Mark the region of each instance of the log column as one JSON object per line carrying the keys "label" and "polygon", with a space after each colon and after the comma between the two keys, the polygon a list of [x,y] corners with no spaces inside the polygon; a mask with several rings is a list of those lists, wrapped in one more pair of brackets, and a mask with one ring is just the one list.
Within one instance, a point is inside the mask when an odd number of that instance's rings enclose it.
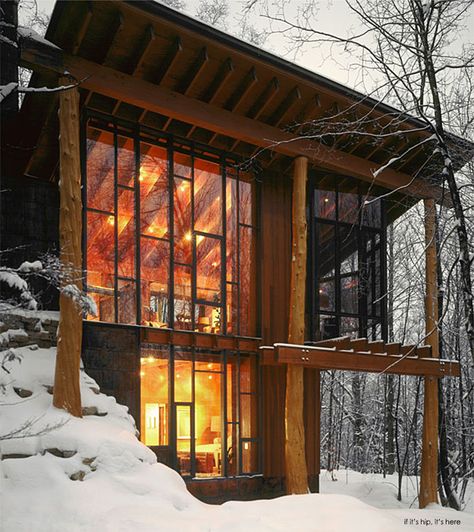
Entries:
{"label": "log column", "polygon": [[[289,330],[288,339],[289,343],[304,344],[306,271],[307,251],[306,196],[307,172],[308,161],[306,157],[297,157],[294,162],[293,190],[292,201],[292,254],[290,300]],[[303,412],[304,400],[304,370],[303,366],[287,364],[287,375],[285,411],[285,431],[286,435],[285,448],[286,478],[286,488],[288,494],[301,494],[308,493],[308,478],[305,451],[305,436]]]}
{"label": "log column", "polygon": [[[431,376],[426,376],[424,382],[424,406],[421,475],[419,501],[420,509],[431,503],[437,503],[438,450],[438,378]],[[426,343],[431,346],[432,356],[439,358],[438,304],[437,254],[436,243],[436,213],[435,200],[431,199],[424,199],[425,223],[426,284],[425,309],[425,325]]]}
{"label": "log column", "polygon": [[[59,233],[60,239],[60,258],[62,267],[72,272],[73,279],[68,279],[65,283],[74,285],[82,291],[82,251],[81,247],[82,231],[82,213],[81,190],[79,101],[79,93],[77,87],[59,92],[59,114],[60,136],[59,144],[60,156],[60,179],[59,183],[60,201]],[[82,312],[72,299],[60,293],[60,315],[53,399],[53,406],[67,411],[74,416],[81,417],[82,411],[79,381],[82,338]],[[60,85],[69,85],[71,81],[67,78],[60,78]]]}

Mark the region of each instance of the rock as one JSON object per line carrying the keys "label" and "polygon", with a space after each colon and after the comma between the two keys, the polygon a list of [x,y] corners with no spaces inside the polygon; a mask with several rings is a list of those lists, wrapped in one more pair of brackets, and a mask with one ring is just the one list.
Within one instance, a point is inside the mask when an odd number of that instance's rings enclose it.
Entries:
{"label": "rock", "polygon": [[0,455],[2,460],[11,459],[20,459],[27,458],[31,456],[33,456],[29,454],[12,453],[10,454],[6,454]]}
{"label": "rock", "polygon": [[95,415],[99,415],[97,407],[93,406],[90,406],[86,407],[82,407],[82,415],[84,416]]}
{"label": "rock", "polygon": [[83,481],[84,478],[87,472],[80,470],[75,473],[72,474],[69,478],[74,481]]}
{"label": "rock", "polygon": [[88,388],[95,394],[98,395],[101,393],[100,390],[96,387],[92,387]]}
{"label": "rock", "polygon": [[47,393],[50,393],[48,394],[53,395],[54,387],[51,385],[44,385],[44,386],[46,389]]}
{"label": "rock", "polygon": [[61,458],[69,458],[73,456],[78,452],[74,450],[61,450],[57,448],[49,448],[44,451],[48,453]]}
{"label": "rock", "polygon": [[33,350],[38,350],[39,348],[37,344],[33,344],[29,346],[29,349],[35,351]]}
{"label": "rock", "polygon": [[17,395],[22,398],[26,398],[31,396],[32,395],[32,391],[26,389],[14,387],[14,390]]}

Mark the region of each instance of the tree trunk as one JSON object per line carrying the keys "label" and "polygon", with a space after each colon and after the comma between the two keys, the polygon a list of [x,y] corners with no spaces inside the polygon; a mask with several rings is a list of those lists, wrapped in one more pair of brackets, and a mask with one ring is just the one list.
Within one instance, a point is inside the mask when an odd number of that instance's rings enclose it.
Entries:
{"label": "tree trunk", "polygon": [[[82,291],[81,271],[82,267],[81,239],[82,235],[82,221],[81,188],[79,124],[79,94],[76,88],[60,92],[59,101],[60,145],[60,254],[61,265],[73,271],[76,287]],[[65,410],[77,417],[82,417],[80,389],[80,364],[82,337],[82,314],[79,305],[61,291],[60,300],[60,315],[53,399],[54,406]],[[67,79],[63,78],[59,81],[63,85],[69,84]]]}
{"label": "tree trunk", "polygon": [[[424,377],[424,406],[421,473],[419,504],[421,509],[432,503],[437,503],[438,447],[438,379],[434,377]],[[436,220],[435,201],[431,199],[424,200],[425,214],[426,274],[425,322],[427,344],[431,346],[433,357],[439,358],[438,313],[438,291],[436,237],[435,230]]]}
{"label": "tree trunk", "polygon": [[[292,253],[289,331],[288,339],[289,343],[298,344],[304,344],[306,271],[307,251],[306,196],[307,170],[307,159],[303,157],[297,157],[294,162],[293,196],[292,207]],[[288,494],[301,494],[308,493],[308,478],[305,451],[305,435],[303,417],[304,392],[303,375],[304,370],[303,366],[288,364],[287,369],[285,416],[286,442],[285,450],[286,466],[286,488]]]}

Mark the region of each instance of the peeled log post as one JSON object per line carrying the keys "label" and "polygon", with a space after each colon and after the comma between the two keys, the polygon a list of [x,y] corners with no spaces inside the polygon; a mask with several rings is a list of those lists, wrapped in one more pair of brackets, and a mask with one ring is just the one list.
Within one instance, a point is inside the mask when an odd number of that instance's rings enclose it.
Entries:
{"label": "peeled log post", "polygon": [[[82,233],[82,218],[79,123],[79,95],[77,87],[59,93],[59,113],[60,135],[59,145],[60,155],[60,216],[59,220],[60,246],[60,260],[62,265],[72,272],[74,284],[82,291],[81,273],[82,269],[81,237]],[[82,417],[80,386],[80,365],[82,334],[82,315],[80,309],[71,298],[60,293],[60,315],[53,399],[53,405],[77,417]],[[61,78],[60,85],[70,85],[70,79]]]}
{"label": "peeled log post", "polygon": [[[432,503],[437,503],[438,449],[438,381],[436,377],[429,376],[424,379],[424,404],[421,475],[419,501],[419,507],[423,508]],[[425,309],[425,319],[426,343],[431,346],[432,356],[439,358],[438,306],[437,256],[436,243],[436,212],[435,201],[431,199],[424,199],[425,221],[426,286]]]}
{"label": "peeled log post", "polygon": [[[293,194],[292,207],[292,253],[289,331],[288,339],[289,343],[298,344],[304,344],[306,270],[307,252],[306,195],[307,171],[308,160],[304,157],[297,157],[294,162]],[[286,488],[288,494],[303,494],[308,493],[308,478],[305,451],[305,435],[303,414],[304,394],[304,370],[303,366],[288,364],[287,369],[285,416],[286,443],[285,448],[286,478]]]}

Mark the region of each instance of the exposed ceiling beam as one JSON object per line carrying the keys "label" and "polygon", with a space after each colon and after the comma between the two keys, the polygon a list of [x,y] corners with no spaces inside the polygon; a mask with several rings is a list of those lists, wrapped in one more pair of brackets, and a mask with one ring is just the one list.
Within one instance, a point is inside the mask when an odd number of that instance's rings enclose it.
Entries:
{"label": "exposed ceiling beam", "polygon": [[446,201],[446,192],[441,187],[419,180],[415,180],[409,175],[387,168],[374,179],[375,164],[370,161],[345,153],[337,151],[303,138],[295,139],[293,134],[215,106],[186,96],[146,81],[81,58],[63,54],[62,64],[54,61],[50,58],[36,57],[34,53],[28,53],[26,44],[21,49],[22,57],[26,56],[27,61],[38,64],[43,68],[47,65],[58,72],[64,72],[65,68],[81,81],[81,86],[85,88],[151,111],[171,117],[254,145],[293,157],[305,156],[317,166],[392,189],[403,187],[402,192],[420,198],[433,198]]}

